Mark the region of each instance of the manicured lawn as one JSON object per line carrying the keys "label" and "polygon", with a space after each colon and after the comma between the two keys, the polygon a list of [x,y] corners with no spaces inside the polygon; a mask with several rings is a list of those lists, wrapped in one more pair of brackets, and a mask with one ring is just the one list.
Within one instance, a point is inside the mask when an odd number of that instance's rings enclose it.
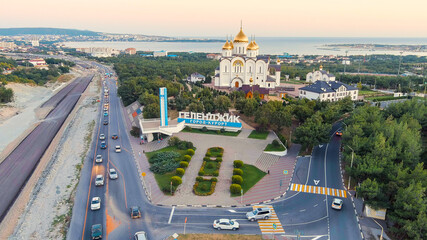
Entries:
{"label": "manicured lawn", "polygon": [[265,140],[267,137],[269,133],[270,132],[266,131],[259,132],[255,130],[254,129],[248,137],[249,138],[258,139]]}
{"label": "manicured lawn", "polygon": [[[199,181],[198,188],[197,186],[197,191],[200,193],[208,193],[210,191],[211,185],[212,184],[210,180],[206,180],[204,181]],[[202,190],[204,185],[205,186],[206,186],[205,189],[207,190]]]}
{"label": "manicured lawn", "polygon": [[196,133],[207,134],[215,135],[232,136],[237,136],[239,135],[241,131],[235,132],[226,132],[228,131],[223,132],[219,131],[209,130],[205,132],[204,133],[201,129],[197,129],[193,128],[190,130],[186,128],[185,128],[181,131],[184,132]]}
{"label": "manicured lawn", "polygon": [[217,157],[218,155],[223,153],[224,151],[224,149],[222,148],[216,147],[212,147],[214,148],[209,148],[207,152],[209,152],[211,155],[211,157]]}
{"label": "manicured lawn", "polygon": [[[252,165],[247,164],[243,164],[245,165],[241,168],[243,171],[243,182],[242,186],[243,192],[244,194],[260,180],[267,174],[256,167]],[[232,197],[239,196],[241,195],[239,194],[231,194]]]}
{"label": "manicured lawn", "polygon": [[170,184],[171,180],[170,182],[171,177],[175,176],[175,171],[164,174],[155,174],[155,178],[158,185],[161,190],[166,189],[168,189],[169,191],[163,191],[166,195],[170,195]]}
{"label": "manicured lawn", "polygon": [[285,150],[287,149],[280,144],[277,146],[276,146],[272,144],[268,144],[266,148],[265,147],[264,151],[276,151],[280,152]]}
{"label": "manicured lawn", "polygon": [[385,101],[401,99],[405,99],[409,98],[407,96],[395,97],[392,95],[386,95],[388,96],[383,96],[371,97],[365,98],[365,100],[378,101]]}
{"label": "manicured lawn", "polygon": [[[219,166],[217,161],[206,161],[206,164],[204,168],[205,175],[208,176],[213,175],[213,171],[214,172],[218,170],[218,166]],[[207,168],[208,163],[209,164],[212,163],[213,165],[213,167],[211,168]]]}

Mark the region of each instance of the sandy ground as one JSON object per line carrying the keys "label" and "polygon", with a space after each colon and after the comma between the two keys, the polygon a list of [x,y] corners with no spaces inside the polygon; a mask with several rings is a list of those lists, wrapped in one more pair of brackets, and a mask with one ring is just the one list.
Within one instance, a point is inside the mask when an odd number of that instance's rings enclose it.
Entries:
{"label": "sandy ground", "polygon": [[[58,82],[53,84],[48,84],[45,86],[36,86],[27,84],[13,83],[8,83],[5,87],[10,88],[14,91],[14,102],[0,106],[0,131],[1,135],[0,142],[0,152],[2,152],[7,146],[11,142],[18,137],[33,124],[39,120],[34,112],[39,106],[50,98],[54,94],[67,85],[67,83],[62,82]],[[72,74],[76,76],[80,74],[76,72]]]}
{"label": "sandy ground", "polygon": [[62,233],[67,226],[64,225],[65,220],[71,217],[72,207],[72,195],[79,178],[79,171],[77,171],[88,149],[96,119],[97,113],[97,101],[100,89],[97,80],[90,84],[85,96],[75,115],[66,129],[47,168],[38,182],[31,196],[31,198],[24,212],[19,219],[18,224],[13,233],[9,238],[14,240],[27,239],[63,239]]}

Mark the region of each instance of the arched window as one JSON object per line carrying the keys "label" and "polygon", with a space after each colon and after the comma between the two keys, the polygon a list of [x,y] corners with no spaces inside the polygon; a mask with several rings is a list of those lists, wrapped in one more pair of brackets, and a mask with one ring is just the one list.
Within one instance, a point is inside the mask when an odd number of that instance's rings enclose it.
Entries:
{"label": "arched window", "polygon": [[225,66],[225,72],[227,72],[227,66]]}
{"label": "arched window", "polygon": [[234,68],[234,72],[238,73],[242,72],[243,68],[243,63],[239,60],[235,61],[233,64]]}
{"label": "arched window", "polygon": [[249,69],[249,73],[252,73],[252,70],[250,65]]}

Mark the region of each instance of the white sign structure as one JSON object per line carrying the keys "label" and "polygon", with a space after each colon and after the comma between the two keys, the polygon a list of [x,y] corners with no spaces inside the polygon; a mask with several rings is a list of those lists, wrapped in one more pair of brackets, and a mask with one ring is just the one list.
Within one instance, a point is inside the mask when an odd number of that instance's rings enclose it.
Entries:
{"label": "white sign structure", "polygon": [[210,113],[183,112],[179,112],[178,122],[183,122],[183,121],[187,124],[205,125],[210,126],[230,127],[235,128],[240,128],[243,126],[242,125],[239,120],[239,116],[232,115],[228,113],[221,114],[219,113],[214,114]]}

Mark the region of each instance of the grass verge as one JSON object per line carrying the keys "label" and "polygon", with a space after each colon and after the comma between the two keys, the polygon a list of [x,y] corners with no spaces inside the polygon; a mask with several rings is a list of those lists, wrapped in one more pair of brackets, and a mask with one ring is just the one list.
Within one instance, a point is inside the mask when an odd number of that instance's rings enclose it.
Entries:
{"label": "grass verge", "polygon": [[259,131],[253,130],[249,136],[247,137],[249,138],[258,139],[265,140],[267,137],[269,133],[268,131]]}
{"label": "grass verge", "polygon": [[[243,172],[243,182],[241,185],[244,194],[251,188],[267,174],[256,167],[252,165],[246,164],[244,164],[242,168]],[[232,197],[240,196],[240,194],[231,194]]]}
{"label": "grass verge", "polygon": [[[156,181],[159,187],[163,192],[163,193],[167,195],[171,195],[170,188],[170,182],[171,177],[175,176],[175,171],[167,173],[163,174],[154,174],[155,176]],[[173,187],[172,191],[174,191],[176,189]],[[164,191],[167,189],[169,189],[169,191]]]}
{"label": "grass verge", "polygon": [[285,148],[285,146],[284,148],[281,144],[277,145],[272,144],[268,144],[264,150],[265,151],[275,151],[279,152],[287,150]]}
{"label": "grass verge", "polygon": [[205,132],[200,129],[190,128],[192,129],[185,128],[181,131],[184,132],[196,133],[207,134],[215,135],[230,136],[234,136],[234,137],[239,135],[241,131],[235,132],[230,132],[224,131],[226,132],[221,132],[220,130],[216,131],[212,130],[209,130]]}

